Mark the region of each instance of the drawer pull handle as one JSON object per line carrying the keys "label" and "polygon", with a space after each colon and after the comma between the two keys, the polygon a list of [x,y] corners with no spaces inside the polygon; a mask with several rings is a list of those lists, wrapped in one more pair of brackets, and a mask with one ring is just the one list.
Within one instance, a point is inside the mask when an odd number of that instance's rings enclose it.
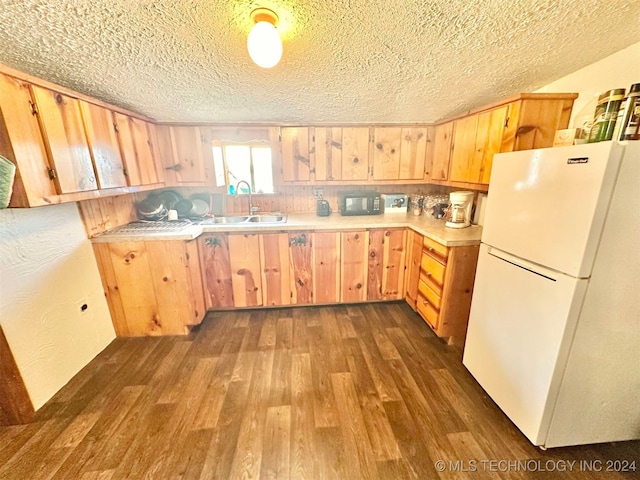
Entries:
{"label": "drawer pull handle", "polygon": [[433,247],[429,247],[428,250],[429,252],[433,252],[434,251]]}
{"label": "drawer pull handle", "polygon": [[426,276],[429,277],[431,276],[431,273],[427,271],[426,273],[425,271]]}
{"label": "drawer pull handle", "polygon": [[424,300],[423,299],[423,303],[426,307],[426,305],[429,305],[428,301]]}

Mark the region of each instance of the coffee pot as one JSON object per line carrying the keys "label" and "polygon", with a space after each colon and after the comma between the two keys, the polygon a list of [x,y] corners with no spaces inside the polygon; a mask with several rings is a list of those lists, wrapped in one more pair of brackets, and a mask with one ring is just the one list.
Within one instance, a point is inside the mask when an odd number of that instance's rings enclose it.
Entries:
{"label": "coffee pot", "polygon": [[464,228],[471,225],[471,213],[474,196],[474,192],[466,191],[456,191],[450,193],[450,200],[449,217],[445,224],[447,227],[454,228]]}

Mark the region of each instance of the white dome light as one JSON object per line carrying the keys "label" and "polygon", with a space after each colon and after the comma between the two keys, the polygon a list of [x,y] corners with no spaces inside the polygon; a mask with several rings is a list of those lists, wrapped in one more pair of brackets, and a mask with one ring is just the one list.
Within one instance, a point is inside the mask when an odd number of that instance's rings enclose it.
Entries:
{"label": "white dome light", "polygon": [[277,16],[269,10],[260,8],[252,12],[252,18],[256,23],[253,27],[248,36],[247,45],[249,54],[252,60],[259,66],[263,68],[272,68],[280,61],[283,51],[281,38],[276,28]]}

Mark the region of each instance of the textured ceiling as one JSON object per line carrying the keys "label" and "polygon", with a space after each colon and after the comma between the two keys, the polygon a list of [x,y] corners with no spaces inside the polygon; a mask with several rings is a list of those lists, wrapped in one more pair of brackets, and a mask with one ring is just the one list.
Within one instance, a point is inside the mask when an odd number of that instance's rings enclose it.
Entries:
{"label": "textured ceiling", "polygon": [[[533,90],[640,40],[640,1],[604,0],[342,0],[297,1],[291,0],[0,0],[0,63],[162,121],[243,122],[375,123],[432,122],[519,92]],[[270,7],[280,15],[284,52],[281,64],[267,71],[251,63],[246,48],[246,37],[251,26],[249,14],[257,6]]]}

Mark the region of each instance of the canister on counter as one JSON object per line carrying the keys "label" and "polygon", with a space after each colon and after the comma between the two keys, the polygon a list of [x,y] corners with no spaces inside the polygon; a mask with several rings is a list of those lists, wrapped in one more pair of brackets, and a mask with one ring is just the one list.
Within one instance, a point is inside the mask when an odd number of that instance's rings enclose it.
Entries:
{"label": "canister on counter", "polygon": [[612,89],[600,95],[597,102],[593,125],[590,132],[589,139],[589,143],[611,140],[612,138],[619,109],[624,98],[625,89]]}
{"label": "canister on counter", "polygon": [[629,92],[625,98],[620,110],[613,135],[613,139],[622,140],[640,140],[640,83],[636,83],[631,86]]}

